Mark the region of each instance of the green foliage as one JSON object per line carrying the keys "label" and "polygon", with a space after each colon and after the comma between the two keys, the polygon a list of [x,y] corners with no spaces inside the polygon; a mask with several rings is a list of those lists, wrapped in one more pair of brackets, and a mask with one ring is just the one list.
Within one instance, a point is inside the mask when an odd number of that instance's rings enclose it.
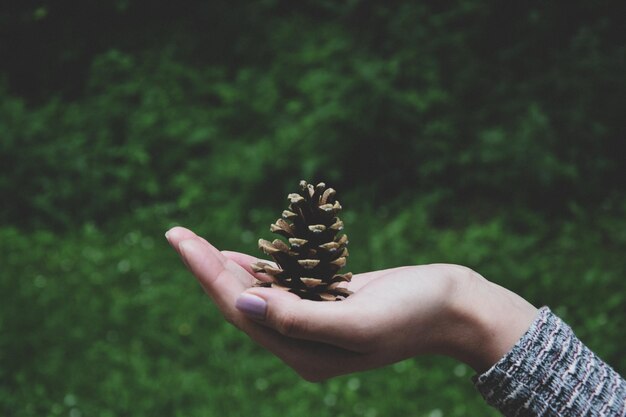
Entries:
{"label": "green foliage", "polygon": [[450,361],[422,358],[317,385],[305,383],[222,320],[164,242],[163,231],[175,224],[187,224],[220,247],[256,253],[256,242],[284,205],[284,197],[301,179],[325,181],[339,190],[351,243],[350,269],[355,272],[415,263],[454,262],[469,266],[538,305],[550,304],[589,346],[620,371],[626,371],[623,355],[626,238],[623,155],[626,52],[620,37],[622,28],[610,2],[570,2],[566,5],[507,4],[485,0],[450,2],[189,1],[184,8],[160,1],[70,2],[50,0],[7,7],[0,12],[0,263],[0,414],[10,416],[77,415],[424,415],[492,415],[469,384],[471,370]]}

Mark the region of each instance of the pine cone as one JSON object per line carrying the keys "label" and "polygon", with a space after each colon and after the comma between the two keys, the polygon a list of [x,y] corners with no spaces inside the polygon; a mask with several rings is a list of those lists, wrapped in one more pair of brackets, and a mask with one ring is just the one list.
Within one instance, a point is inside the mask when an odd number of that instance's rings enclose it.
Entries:
{"label": "pine cone", "polygon": [[259,248],[276,262],[276,266],[263,262],[257,262],[251,266],[255,272],[265,273],[272,277],[272,282],[257,282],[256,286],[284,289],[306,299],[321,301],[339,301],[350,295],[350,291],[338,285],[343,282],[349,282],[352,276],[351,272],[338,274],[339,269],[345,265],[348,252],[346,247],[348,243],[347,234],[337,235],[343,228],[343,222],[336,216],[342,207],[335,198],[335,190],[320,182],[316,187],[304,181],[300,181],[302,192],[289,194],[290,205],[288,210],[284,210],[281,218],[271,225],[270,230],[288,239],[288,243],[278,238],[271,242],[263,239],[259,239]]}

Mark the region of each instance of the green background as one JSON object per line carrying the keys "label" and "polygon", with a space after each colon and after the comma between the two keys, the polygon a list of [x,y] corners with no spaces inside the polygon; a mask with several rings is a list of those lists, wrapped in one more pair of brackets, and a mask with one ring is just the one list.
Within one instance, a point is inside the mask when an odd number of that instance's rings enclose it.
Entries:
{"label": "green background", "polygon": [[626,45],[620,20],[623,2],[595,1],[541,2],[456,1],[198,1],[176,2],[133,0],[75,2],[44,0],[7,3],[0,8],[0,410],[2,416],[441,416],[496,415],[472,388],[470,368],[443,358],[415,358],[389,367],[314,384],[300,380],[291,370],[225,323],[166,243],[162,233],[175,224],[188,226],[221,248],[257,254],[256,239],[270,237],[268,227],[286,205],[286,194],[297,189],[298,180],[324,181],[338,190],[352,249],[348,267],[352,272],[431,262],[461,263],[518,293],[537,306],[549,305],[572,326],[579,337],[618,371],[626,372],[625,340],[626,312],[626,212],[624,154],[626,95]]}

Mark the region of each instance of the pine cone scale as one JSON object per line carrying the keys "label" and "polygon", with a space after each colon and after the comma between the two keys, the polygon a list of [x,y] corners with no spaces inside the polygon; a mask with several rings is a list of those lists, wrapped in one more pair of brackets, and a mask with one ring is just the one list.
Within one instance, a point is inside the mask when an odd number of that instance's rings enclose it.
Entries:
{"label": "pine cone scale", "polygon": [[258,286],[278,288],[289,291],[303,298],[314,300],[341,300],[350,295],[350,291],[338,285],[351,279],[352,273],[340,274],[336,273],[346,264],[348,238],[345,234],[338,236],[339,232],[343,230],[344,224],[337,216],[342,207],[335,198],[336,191],[320,182],[315,186],[304,181],[300,181],[302,193],[292,193],[288,195],[289,207],[282,212],[282,217],[269,227],[271,231],[287,239],[287,243],[279,238],[271,242],[263,239],[259,239],[259,248],[276,262],[276,267],[264,262],[258,262],[251,266],[254,272],[265,273],[273,279],[272,283],[258,282]]}

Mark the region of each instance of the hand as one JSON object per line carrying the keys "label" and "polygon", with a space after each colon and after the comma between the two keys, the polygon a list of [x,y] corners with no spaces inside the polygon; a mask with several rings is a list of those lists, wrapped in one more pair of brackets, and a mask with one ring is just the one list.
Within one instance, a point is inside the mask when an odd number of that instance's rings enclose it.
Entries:
{"label": "hand", "polygon": [[470,269],[456,265],[438,264],[397,268],[355,275],[347,288],[355,293],[341,302],[316,302],[302,299],[286,291],[252,286],[256,279],[265,279],[253,273],[250,266],[258,258],[235,252],[219,251],[202,238],[187,229],[175,227],[166,234],[168,240],[228,321],[246,333],[254,340],[280,358],[308,381],[318,381],[334,376],[378,367],[420,354],[428,353],[449,355],[469,364],[478,372],[486,370],[511,348],[533,321],[537,310],[519,296],[486,280]]}

